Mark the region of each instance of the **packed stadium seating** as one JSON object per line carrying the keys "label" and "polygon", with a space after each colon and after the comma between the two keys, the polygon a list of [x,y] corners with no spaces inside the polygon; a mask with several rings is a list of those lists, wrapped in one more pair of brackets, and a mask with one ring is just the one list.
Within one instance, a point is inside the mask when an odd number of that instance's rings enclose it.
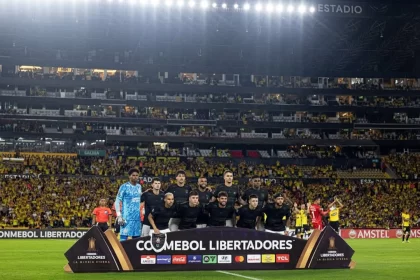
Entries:
{"label": "packed stadium seating", "polygon": [[[398,225],[399,204],[415,208],[419,198],[418,181],[405,180],[408,175],[413,177],[413,173],[407,173],[407,169],[395,169],[403,177],[396,180],[390,180],[390,175],[376,169],[357,169],[349,171],[334,171],[332,166],[286,166],[279,164],[272,166],[261,164],[252,165],[243,161],[236,165],[213,161],[209,162],[201,160],[177,161],[162,161],[152,157],[138,159],[127,157],[125,160],[119,156],[107,159],[92,157],[79,157],[75,155],[21,154],[25,159],[24,164],[12,164],[4,162],[0,164],[0,173],[3,177],[0,184],[0,213],[2,226],[28,227],[63,227],[90,226],[91,212],[101,197],[109,199],[111,205],[119,185],[126,180],[126,173],[130,167],[139,167],[142,176],[161,176],[164,180],[163,188],[167,187],[178,169],[185,169],[189,177],[207,176],[218,180],[209,180],[210,185],[214,186],[227,168],[233,170],[237,179],[258,175],[275,180],[264,180],[264,187],[269,190],[270,195],[280,191],[285,191],[288,197],[295,201],[308,201],[319,195],[323,197],[324,203],[337,194],[346,205],[357,205],[357,207],[345,207],[342,212],[343,227],[393,227]],[[392,166],[400,166],[416,159],[417,155],[406,156],[401,154],[383,159]],[[247,188],[247,181],[238,181],[242,189]],[[13,153],[4,153],[1,157],[13,157]],[[327,181],[316,182],[313,178],[320,178]],[[189,179],[189,184],[195,185],[195,179]],[[142,149],[142,154],[148,154],[148,150]],[[90,175],[80,178],[80,174]],[[147,189],[147,182],[143,184]]]}

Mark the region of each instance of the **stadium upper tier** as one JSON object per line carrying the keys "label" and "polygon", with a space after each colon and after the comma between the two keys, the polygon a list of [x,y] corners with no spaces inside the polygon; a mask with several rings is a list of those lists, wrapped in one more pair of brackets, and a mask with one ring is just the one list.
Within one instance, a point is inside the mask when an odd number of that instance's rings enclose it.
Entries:
{"label": "stadium upper tier", "polygon": [[[101,90],[132,90],[140,92],[157,92],[162,91],[167,93],[206,94],[210,92],[214,94],[239,93],[280,94],[308,95],[319,94],[327,95],[379,96],[420,96],[420,82],[416,79],[401,78],[397,76],[390,78],[355,78],[358,76],[337,76],[325,77],[296,75],[290,76],[225,74],[225,71],[216,73],[206,72],[187,73],[183,72],[158,72],[146,73],[138,71],[87,68],[65,68],[61,66],[55,67],[48,67],[41,65],[36,66],[2,65],[0,73],[0,84],[8,85],[9,93],[19,96],[21,91],[15,92],[14,86],[25,87],[36,86],[52,88],[67,93],[67,98],[87,98],[104,99]],[[98,94],[93,97],[89,94],[73,96],[66,89],[77,89],[84,88]],[[117,96],[111,99],[121,99]],[[57,96],[51,94],[52,98]]]}
{"label": "stadium upper tier", "polygon": [[[265,178],[353,178],[386,179],[396,175],[387,173],[388,164],[395,166],[404,179],[412,179],[417,169],[417,165],[411,167],[413,172],[408,173],[408,168],[401,171],[403,167],[401,161],[408,158],[396,156],[386,159],[386,163],[380,164],[373,151],[365,152],[361,150],[352,149],[354,159],[349,159],[350,149],[348,154],[343,152],[338,148],[292,147],[286,151],[277,151],[271,155],[266,151],[253,150],[249,151],[220,149],[201,149],[191,150],[187,148],[179,149],[141,148],[135,149],[121,148],[102,150],[85,150],[85,144],[77,144],[78,153],[17,153],[5,152],[1,153],[0,174],[9,174],[20,175],[25,174],[58,175],[89,175],[112,176],[124,176],[130,168],[136,167],[140,168],[142,176],[173,176],[179,170],[185,170],[189,177],[198,177],[202,175],[212,178],[221,177],[226,169],[232,170],[237,178],[242,181],[255,175]],[[17,149],[21,148],[25,150],[29,146],[18,145]],[[364,167],[359,169],[359,165]],[[18,158],[23,160],[14,160]]]}

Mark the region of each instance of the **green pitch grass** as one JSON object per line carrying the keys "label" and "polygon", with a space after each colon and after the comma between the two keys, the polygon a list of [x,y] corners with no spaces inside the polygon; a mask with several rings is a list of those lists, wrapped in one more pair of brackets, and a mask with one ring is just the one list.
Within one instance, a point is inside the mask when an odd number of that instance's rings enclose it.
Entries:
{"label": "green pitch grass", "polygon": [[198,280],[251,279],[258,280],[291,279],[295,280],[300,279],[310,280],[323,279],[378,279],[383,280],[420,279],[420,240],[413,239],[407,244],[398,239],[379,240],[350,240],[349,243],[356,252],[353,258],[357,263],[355,270],[314,270],[270,271],[231,271],[239,276],[230,275],[215,271],[201,272],[173,272],[151,273],[111,273],[79,274],[65,273],[62,268],[66,263],[63,253],[75,242],[70,240],[0,240],[0,280],[6,280],[22,279],[29,280],[45,280],[52,279],[56,280],[79,279],[99,280],[114,279],[123,280],[127,279],[162,280]]}

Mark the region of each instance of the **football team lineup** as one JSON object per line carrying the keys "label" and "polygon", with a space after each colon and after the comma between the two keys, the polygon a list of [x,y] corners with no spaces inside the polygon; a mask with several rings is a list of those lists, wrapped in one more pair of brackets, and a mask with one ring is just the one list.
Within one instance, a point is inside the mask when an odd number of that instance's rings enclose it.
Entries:
{"label": "football team lineup", "polygon": [[[376,279],[393,280],[397,279],[410,280],[418,279],[417,263],[420,263],[418,256],[420,245],[415,239],[411,244],[401,244],[400,239],[351,239],[347,241],[356,252],[354,258],[357,263],[357,268],[352,270],[298,270],[266,271],[247,271],[243,270],[233,271],[220,270],[214,271],[167,272],[115,273],[69,274],[62,271],[63,264],[65,260],[63,253],[77,241],[75,240],[56,240],[51,239],[37,240],[10,239],[8,240],[0,240],[2,251],[0,255],[0,270],[3,279],[31,279],[35,280],[56,279],[84,279],[88,278],[93,280],[124,279],[136,279],[143,277],[152,280],[166,279],[173,280],[177,279],[186,280],[237,279],[275,280],[279,278],[279,272],[282,279],[311,279],[318,280],[329,278],[372,280]],[[246,254],[242,262],[246,263]],[[28,269],[21,270],[22,266]],[[231,258],[234,263],[235,258]],[[140,262],[140,254],[138,257]]]}

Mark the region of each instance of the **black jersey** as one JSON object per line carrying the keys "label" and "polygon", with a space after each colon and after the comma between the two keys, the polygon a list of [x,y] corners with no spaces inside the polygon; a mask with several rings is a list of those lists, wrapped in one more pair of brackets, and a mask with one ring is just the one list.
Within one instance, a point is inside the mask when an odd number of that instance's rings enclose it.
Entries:
{"label": "black jersey", "polygon": [[189,197],[189,193],[190,193],[192,189],[190,186],[186,185],[183,186],[185,187],[180,187],[177,185],[172,185],[171,184],[165,192],[166,193],[172,193],[174,196],[174,203],[177,204],[188,202]]}
{"label": "black jersey", "polygon": [[147,191],[142,193],[141,198],[141,202],[144,202],[145,215],[146,219],[144,219],[144,224],[146,225],[150,225],[148,220],[147,218],[152,209],[156,208],[161,206],[164,200],[164,192],[160,190],[158,195],[154,194],[153,191]]}
{"label": "black jersey", "polygon": [[195,207],[191,207],[188,202],[184,202],[186,203],[179,204],[178,207],[177,211],[177,215],[180,219],[179,228],[179,230],[196,228],[197,220],[199,216],[203,211],[203,208],[201,204]]}
{"label": "black jersey", "polygon": [[268,203],[268,191],[265,189],[258,189],[250,188],[246,190],[242,196],[242,199],[247,202],[248,202],[250,196],[252,195],[256,195],[258,198],[258,206],[261,207],[263,206],[264,202],[267,203]]}
{"label": "black jersey", "polygon": [[212,202],[214,203],[210,203],[205,207],[206,211],[209,215],[209,219],[207,225],[210,226],[225,226],[226,224],[226,220],[234,218],[233,217],[234,212],[234,207],[232,206],[220,207],[218,202]]}
{"label": "black jersey", "polygon": [[[199,196],[199,203],[204,206],[211,202],[210,201],[213,195],[212,192],[208,191],[201,191],[198,189],[197,189]],[[197,220],[197,224],[207,224],[208,222],[208,213],[202,211]]]}
{"label": "black jersey", "polygon": [[229,187],[228,187],[224,185],[219,185],[216,189],[213,194],[214,197],[217,198],[220,192],[226,192],[228,196],[227,201],[227,206],[231,206],[232,207],[234,206],[236,201],[240,198],[240,191],[238,186],[231,185],[233,186]]}
{"label": "black jersey", "polygon": [[151,214],[154,220],[156,227],[160,230],[168,229],[169,227],[169,220],[175,215],[176,209],[175,205],[173,205],[169,208],[165,208],[164,204],[160,206],[153,209],[152,208]]}
{"label": "black jersey", "polygon": [[274,203],[270,203],[265,206],[262,211],[264,213],[267,215],[265,223],[265,228],[269,230],[276,231],[284,231],[285,229],[285,222],[284,217],[286,217],[286,221],[291,215],[289,206],[283,204],[280,208],[276,208]]}
{"label": "black jersey", "polygon": [[256,221],[257,217],[261,217],[262,216],[262,212],[261,208],[257,207],[256,209],[252,210],[249,208],[249,205],[245,205],[236,211],[236,215],[240,217],[237,223],[237,227],[253,229],[255,229],[256,225]]}

